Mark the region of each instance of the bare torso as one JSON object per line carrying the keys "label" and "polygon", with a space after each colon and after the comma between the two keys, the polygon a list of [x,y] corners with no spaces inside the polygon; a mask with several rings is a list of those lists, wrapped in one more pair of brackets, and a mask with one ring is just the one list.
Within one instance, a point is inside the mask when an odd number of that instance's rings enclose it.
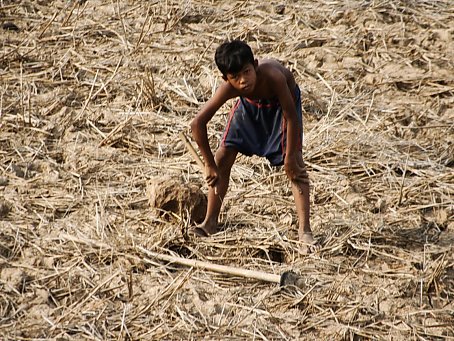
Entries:
{"label": "bare torso", "polygon": [[279,72],[285,76],[288,87],[292,94],[296,86],[296,82],[293,75],[289,70],[276,60],[270,59],[263,59],[258,61],[257,78],[257,83],[255,88],[253,92],[249,97],[257,99],[270,99],[276,97],[276,93],[275,89],[271,84],[273,83],[272,78],[272,73]]}

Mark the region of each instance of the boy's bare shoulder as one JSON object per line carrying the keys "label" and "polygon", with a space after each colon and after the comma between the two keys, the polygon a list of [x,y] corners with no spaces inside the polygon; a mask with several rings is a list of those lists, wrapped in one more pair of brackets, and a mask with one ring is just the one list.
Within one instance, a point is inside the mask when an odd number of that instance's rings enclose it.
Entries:
{"label": "boy's bare shoulder", "polygon": [[219,97],[225,100],[227,100],[238,96],[239,94],[238,90],[237,90],[228,82],[223,82],[218,88],[215,94],[215,96]]}
{"label": "boy's bare shoulder", "polygon": [[259,67],[260,66],[262,66],[268,68],[276,68],[280,70],[288,69],[281,63],[281,62],[275,59],[267,58],[266,59],[262,59],[258,60]]}
{"label": "boy's bare shoulder", "polygon": [[269,73],[278,72],[283,74],[288,78],[289,76],[293,77],[291,71],[287,68],[280,62],[274,59],[263,59],[259,60],[259,68],[265,73]]}
{"label": "boy's bare shoulder", "polygon": [[217,89],[213,96],[209,99],[205,106],[211,107],[212,106],[216,110],[223,104],[227,101],[232,98],[234,98],[240,95],[238,91],[228,82],[223,82]]}
{"label": "boy's bare shoulder", "polygon": [[263,58],[258,60],[259,65],[263,65],[279,67],[283,67],[282,63],[275,59],[269,58]]}
{"label": "boy's bare shoulder", "polygon": [[270,78],[274,80],[276,75],[283,75],[285,78],[288,85],[291,90],[296,85],[294,77],[291,71],[278,61],[274,59],[260,59],[259,62],[259,70],[266,78]]}

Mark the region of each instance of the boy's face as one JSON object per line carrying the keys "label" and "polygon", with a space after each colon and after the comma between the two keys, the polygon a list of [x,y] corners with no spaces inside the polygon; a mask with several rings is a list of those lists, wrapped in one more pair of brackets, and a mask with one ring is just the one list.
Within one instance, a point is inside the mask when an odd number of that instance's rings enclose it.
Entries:
{"label": "boy's face", "polygon": [[246,95],[250,93],[254,90],[256,83],[256,77],[257,77],[256,73],[257,61],[253,64],[249,63],[244,66],[239,72],[234,74],[228,73],[225,80],[229,82],[232,86],[240,92]]}

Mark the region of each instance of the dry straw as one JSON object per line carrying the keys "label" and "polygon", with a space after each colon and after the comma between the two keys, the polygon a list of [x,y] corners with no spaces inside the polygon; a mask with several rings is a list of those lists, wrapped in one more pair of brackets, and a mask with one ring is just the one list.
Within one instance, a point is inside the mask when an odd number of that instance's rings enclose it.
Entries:
{"label": "dry straw", "polygon": [[[270,340],[436,340],[454,338],[454,260],[453,256],[454,228],[454,160],[453,156],[454,88],[454,14],[451,0],[427,1],[283,1],[274,4],[257,1],[53,1],[0,1],[0,327],[1,340],[123,340],[253,339]],[[307,257],[297,255],[296,219],[288,183],[281,169],[271,169],[263,159],[239,157],[232,171],[231,184],[221,216],[223,231],[207,239],[184,239],[182,233],[189,223],[185,215],[175,215],[170,221],[152,215],[146,196],[147,180],[163,174],[206,188],[197,165],[178,136],[181,131],[188,133],[189,122],[222,80],[212,61],[216,45],[228,38],[246,39],[259,57],[277,58],[292,70],[304,93],[304,155],[311,179],[312,225],[322,250]],[[147,256],[139,249],[273,274],[294,270],[305,278],[304,288],[280,288],[272,284],[173,265]],[[209,126],[210,141],[215,148],[224,125],[230,103],[221,109]]]}

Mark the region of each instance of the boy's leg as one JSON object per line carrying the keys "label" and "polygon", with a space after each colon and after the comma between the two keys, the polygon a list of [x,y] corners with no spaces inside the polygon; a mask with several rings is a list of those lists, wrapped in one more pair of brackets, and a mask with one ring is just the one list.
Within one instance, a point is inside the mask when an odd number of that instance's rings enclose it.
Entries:
{"label": "boy's leg", "polygon": [[306,183],[302,184],[297,184],[292,182],[292,191],[295,201],[296,208],[299,222],[299,226],[298,233],[300,241],[307,242],[313,242],[312,233],[310,226],[310,207],[309,188],[309,184]]}
{"label": "boy's leg", "polygon": [[227,191],[228,187],[231,169],[238,153],[235,149],[223,147],[219,147],[215,155],[215,159],[219,172],[216,187],[209,187],[208,194],[208,200],[206,216],[204,222],[196,228],[196,233],[198,228],[198,234],[203,234],[207,235],[215,233],[218,231],[218,220],[223,200]]}
{"label": "boy's leg", "polygon": [[296,183],[294,182],[291,183],[292,192],[294,197],[296,209],[298,217],[299,224],[298,231],[299,241],[303,243],[300,249],[301,253],[308,253],[311,245],[315,244],[315,242],[310,225],[310,194],[309,181],[306,170],[302,157],[298,157],[300,169],[303,174],[306,181]]}

